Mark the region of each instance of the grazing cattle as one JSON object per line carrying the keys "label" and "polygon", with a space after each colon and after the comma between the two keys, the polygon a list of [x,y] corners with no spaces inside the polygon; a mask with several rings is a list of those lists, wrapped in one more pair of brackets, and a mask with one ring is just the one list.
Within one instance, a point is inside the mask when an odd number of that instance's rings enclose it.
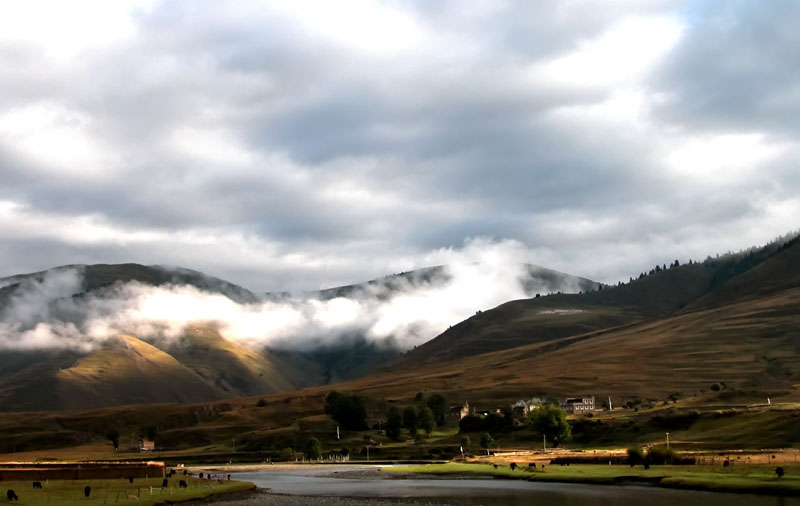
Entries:
{"label": "grazing cattle", "polygon": [[8,501],[19,500],[19,499],[14,490],[10,489],[7,492],[7,497]]}
{"label": "grazing cattle", "polygon": [[129,476],[128,479],[129,483],[133,484],[132,483],[134,482],[134,478],[131,476]]}
{"label": "grazing cattle", "polygon": [[35,481],[32,483],[33,489],[41,489],[43,488],[41,482]]}
{"label": "grazing cattle", "polygon": [[188,471],[186,470],[185,471],[184,469],[183,474],[185,477],[188,473]]}
{"label": "grazing cattle", "polygon": [[188,486],[186,481],[184,480],[180,480],[179,483],[179,488],[187,488]]}
{"label": "grazing cattle", "polygon": [[91,487],[87,485],[87,486],[84,487],[84,495],[86,498],[90,497],[91,491]]}
{"label": "grazing cattle", "polygon": [[163,479],[161,487],[164,488],[166,488],[168,485],[168,479],[164,478],[166,479]]}
{"label": "grazing cattle", "polygon": [[199,474],[199,478],[202,479],[204,477],[204,473],[200,472]]}
{"label": "grazing cattle", "polygon": [[510,465],[510,467],[512,471],[516,470],[517,466],[517,464],[513,462]]}
{"label": "grazing cattle", "polygon": [[228,474],[227,477],[227,481],[230,481],[231,479],[231,474]]}
{"label": "grazing cattle", "polygon": [[529,468],[536,468],[536,463],[529,463]]}
{"label": "grazing cattle", "polygon": [[493,464],[495,470],[496,468],[497,470],[498,466],[497,464]]}

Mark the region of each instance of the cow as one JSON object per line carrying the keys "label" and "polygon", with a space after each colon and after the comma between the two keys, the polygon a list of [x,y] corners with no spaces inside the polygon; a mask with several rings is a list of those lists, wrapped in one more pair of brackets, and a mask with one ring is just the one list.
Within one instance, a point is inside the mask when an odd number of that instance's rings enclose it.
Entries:
{"label": "cow", "polygon": [[129,483],[133,484],[134,480],[133,476],[129,476],[128,479]]}
{"label": "cow", "polygon": [[227,481],[231,481],[231,474],[228,474],[227,477]]}
{"label": "cow", "polygon": [[37,481],[35,481],[32,483],[33,489],[41,489],[43,488],[41,482]]}
{"label": "cow", "polygon": [[188,475],[188,470],[185,470],[184,468],[183,474],[184,476]]}
{"label": "cow", "polygon": [[91,491],[91,487],[87,485],[87,486],[84,487],[84,495],[86,498],[90,497]]}
{"label": "cow", "polygon": [[204,473],[200,472],[199,474],[199,478],[202,479],[204,477]]}
{"label": "cow", "polygon": [[162,482],[162,483],[161,487],[164,488],[168,487],[168,479],[166,478],[164,478]]}
{"label": "cow", "polygon": [[10,489],[7,492],[7,497],[8,501],[12,501],[16,500],[18,501],[19,499],[14,490]]}
{"label": "cow", "polygon": [[179,488],[187,488],[188,486],[186,481],[184,480],[180,480],[179,483]]}

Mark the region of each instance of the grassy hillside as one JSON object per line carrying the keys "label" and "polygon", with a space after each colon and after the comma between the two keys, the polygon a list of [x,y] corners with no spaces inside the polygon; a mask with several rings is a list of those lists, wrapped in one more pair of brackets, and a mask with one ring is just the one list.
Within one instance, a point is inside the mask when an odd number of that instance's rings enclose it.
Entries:
{"label": "grassy hillside", "polygon": [[623,285],[580,294],[559,294],[508,302],[491,310],[482,312],[452,327],[439,336],[405,355],[398,363],[399,369],[412,364],[430,363],[548,341],[602,329],[607,329],[673,313],[705,293],[714,273],[714,268],[700,264],[694,264],[673,268]]}
{"label": "grassy hillside", "polygon": [[397,370],[418,364],[433,363],[538,343],[672,315],[684,310],[723,305],[740,299],[766,296],[800,284],[800,246],[797,239],[787,238],[743,253],[731,254],[705,261],[660,269],[630,282],[598,290],[594,288],[579,294],[557,294],[507,302],[491,310],[482,312],[453,326],[439,336],[404,355],[396,364]]}

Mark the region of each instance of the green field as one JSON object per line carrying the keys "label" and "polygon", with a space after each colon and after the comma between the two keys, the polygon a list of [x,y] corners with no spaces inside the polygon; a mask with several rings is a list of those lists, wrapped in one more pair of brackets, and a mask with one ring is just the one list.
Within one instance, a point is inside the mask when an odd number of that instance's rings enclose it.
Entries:
{"label": "green field", "polygon": [[800,466],[795,465],[783,466],[786,473],[781,479],[774,472],[775,466],[761,465],[738,465],[725,468],[718,466],[654,466],[647,470],[642,467],[591,465],[551,466],[528,469],[526,464],[514,471],[507,466],[494,467],[490,464],[449,463],[385,468],[386,472],[444,475],[483,476],[534,481],[545,481],[616,485],[634,482],[644,482],[662,487],[725,492],[739,492],[784,495],[795,495],[800,493]]}
{"label": "green field", "polygon": [[[109,480],[51,480],[43,483],[43,489],[33,490],[31,481],[2,481],[2,494],[13,489],[20,499],[13,504],[26,505],[43,505],[66,506],[72,505],[131,504],[146,506],[199,499],[217,494],[246,491],[255,488],[252,483],[239,481],[221,482],[188,478],[188,488],[182,489],[178,487],[179,480],[185,477],[169,479],[170,487],[160,489],[161,479],[135,479],[132,484],[123,479]],[[91,487],[91,493],[89,498],[84,497],[84,489],[87,485]]]}

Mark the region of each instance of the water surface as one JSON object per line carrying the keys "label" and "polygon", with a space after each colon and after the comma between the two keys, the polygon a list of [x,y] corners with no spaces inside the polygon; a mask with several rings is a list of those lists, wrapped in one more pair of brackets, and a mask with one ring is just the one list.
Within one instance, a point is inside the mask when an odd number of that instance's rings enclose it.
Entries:
{"label": "water surface", "polygon": [[[292,495],[373,498],[409,498],[454,504],[497,506],[501,505],[516,506],[531,505],[564,506],[686,506],[697,505],[720,506],[800,506],[800,499],[796,498],[677,490],[643,486],[612,486],[518,481],[487,478],[401,479],[375,479],[352,477],[335,477],[331,468],[291,469],[277,471],[238,473],[234,478],[253,482],[259,487],[278,493]],[[376,469],[349,467],[347,471]]]}

